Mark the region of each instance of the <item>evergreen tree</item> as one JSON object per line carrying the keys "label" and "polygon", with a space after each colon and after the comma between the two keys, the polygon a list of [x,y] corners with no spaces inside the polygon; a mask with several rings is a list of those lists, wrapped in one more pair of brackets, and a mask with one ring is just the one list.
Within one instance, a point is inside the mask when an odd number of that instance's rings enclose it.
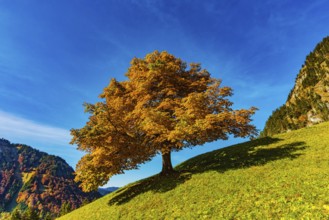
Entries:
{"label": "evergreen tree", "polygon": [[21,220],[22,218],[22,216],[19,210],[17,209],[16,209],[12,212],[11,216],[11,220]]}
{"label": "evergreen tree", "polygon": [[66,201],[67,202],[62,203],[62,204],[59,215],[62,216],[72,211],[72,207],[70,203]]}
{"label": "evergreen tree", "polygon": [[22,218],[22,219],[27,220],[40,220],[40,219],[36,210],[30,207],[28,207],[26,211],[23,213]]}

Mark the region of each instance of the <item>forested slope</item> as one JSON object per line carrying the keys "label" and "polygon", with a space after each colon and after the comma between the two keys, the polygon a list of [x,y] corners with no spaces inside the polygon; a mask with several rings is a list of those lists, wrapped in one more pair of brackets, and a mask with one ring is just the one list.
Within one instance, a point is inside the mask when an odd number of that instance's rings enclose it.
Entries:
{"label": "forested slope", "polygon": [[291,130],[297,129],[329,120],[329,37],[327,37],[315,47],[314,51],[307,56],[304,64],[297,76],[294,87],[289,94],[286,103],[274,111],[267,121],[261,136],[269,136]]}

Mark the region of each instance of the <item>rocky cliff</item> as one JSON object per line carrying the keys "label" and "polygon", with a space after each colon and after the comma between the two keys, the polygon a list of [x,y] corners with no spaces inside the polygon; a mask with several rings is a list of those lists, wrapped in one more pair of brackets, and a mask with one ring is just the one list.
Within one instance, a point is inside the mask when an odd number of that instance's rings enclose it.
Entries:
{"label": "rocky cliff", "polygon": [[289,94],[286,103],[274,111],[267,121],[264,129],[261,135],[264,136],[270,136],[275,134],[297,129],[325,121],[329,121],[329,37],[325,37],[306,58],[305,62],[297,76],[294,87]]}

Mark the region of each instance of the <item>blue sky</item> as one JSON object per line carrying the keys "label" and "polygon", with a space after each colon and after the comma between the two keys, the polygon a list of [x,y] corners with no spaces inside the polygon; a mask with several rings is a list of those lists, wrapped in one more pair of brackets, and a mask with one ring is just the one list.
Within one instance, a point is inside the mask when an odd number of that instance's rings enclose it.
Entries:
{"label": "blue sky", "polygon": [[[89,116],[83,113],[82,102],[94,103],[99,101],[98,96],[111,78],[125,80],[124,75],[133,57],[142,57],[155,50],[165,50],[188,62],[200,62],[214,77],[223,79],[223,84],[234,88],[234,108],[248,108],[255,105],[259,110],[254,117],[254,123],[260,131],[264,126],[266,120],[273,110],[283,104],[306,57],[316,44],[329,34],[329,3],[324,0],[301,1],[283,0],[274,1],[258,0],[253,1],[215,0],[165,0],[120,0],[95,1],[79,0],[36,1],[0,0],[0,136],[14,143],[24,143],[51,154],[62,156],[73,168],[83,154],[68,144],[70,138],[69,129],[83,127]],[[139,170],[113,177],[107,186],[122,186],[133,181],[159,172],[161,168],[161,159],[157,156],[153,161],[141,166]],[[231,139],[227,141],[220,141],[173,154],[173,163],[177,164],[195,155],[242,141],[241,139]]]}

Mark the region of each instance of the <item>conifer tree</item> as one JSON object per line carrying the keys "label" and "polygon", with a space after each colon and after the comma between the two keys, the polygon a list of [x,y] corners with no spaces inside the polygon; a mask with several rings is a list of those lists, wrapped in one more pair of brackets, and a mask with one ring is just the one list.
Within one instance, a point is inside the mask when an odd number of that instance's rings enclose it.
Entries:
{"label": "conifer tree", "polygon": [[62,203],[62,204],[59,215],[62,216],[72,211],[72,208],[70,203],[69,202],[66,202]]}
{"label": "conifer tree", "polygon": [[22,218],[20,211],[17,209],[16,209],[12,212],[11,216],[11,220],[21,220]]}
{"label": "conifer tree", "polygon": [[40,219],[36,210],[30,207],[28,207],[23,214],[22,217],[23,220],[38,220]]}

